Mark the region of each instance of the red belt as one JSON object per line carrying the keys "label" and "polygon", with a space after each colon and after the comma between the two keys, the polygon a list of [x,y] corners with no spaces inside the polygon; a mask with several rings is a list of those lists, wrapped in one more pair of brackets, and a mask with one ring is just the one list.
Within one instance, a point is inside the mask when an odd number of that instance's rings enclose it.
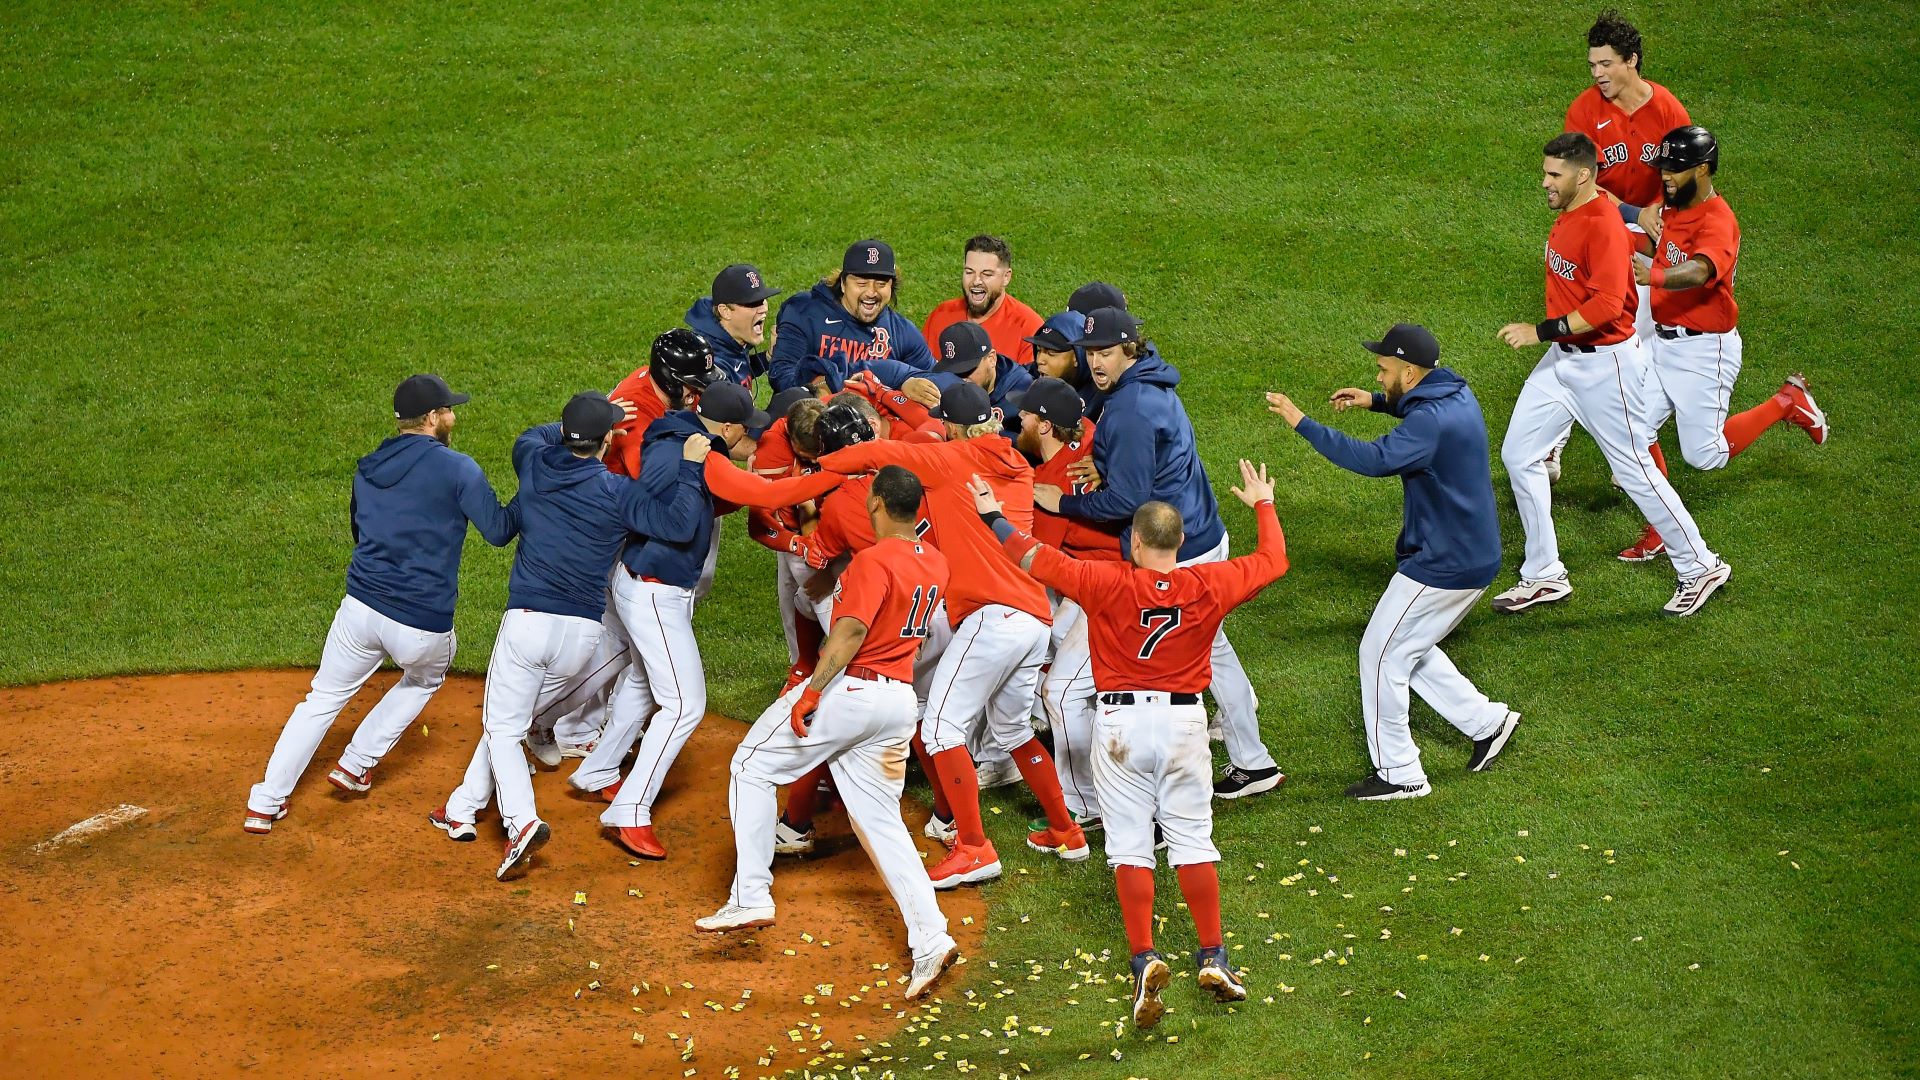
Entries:
{"label": "red belt", "polygon": [[901,683],[905,681],[898,679],[883,674],[867,666],[851,665],[844,670],[847,677],[871,681],[889,683]]}
{"label": "red belt", "polygon": [[645,583],[660,584],[667,584],[659,579],[649,576],[645,576],[635,573],[629,568],[622,564],[622,568],[634,579]]}

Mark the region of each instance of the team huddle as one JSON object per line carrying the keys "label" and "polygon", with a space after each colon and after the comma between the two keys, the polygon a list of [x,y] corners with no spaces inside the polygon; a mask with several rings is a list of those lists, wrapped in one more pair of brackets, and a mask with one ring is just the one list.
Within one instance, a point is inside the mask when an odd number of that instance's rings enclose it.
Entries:
{"label": "team huddle", "polygon": [[[922,997],[959,955],[935,893],[1000,877],[999,839],[1068,861],[1085,861],[1102,832],[1132,956],[1135,1023],[1153,1026],[1172,971],[1153,946],[1154,869],[1164,848],[1198,935],[1196,984],[1222,1003],[1247,997],[1223,943],[1212,800],[1263,795],[1286,779],[1261,738],[1258,696],[1222,624],[1289,566],[1266,466],[1240,460],[1231,494],[1253,511],[1254,550],[1231,558],[1228,532],[1170,364],[1116,286],[1090,282],[1049,319],[1012,296],[1009,245],[984,234],[965,242],[960,293],[917,326],[896,309],[896,253],[873,238],[847,247],[838,270],[783,302],[769,332],[772,287],[752,264],[731,264],[610,394],[583,391],[513,444],[516,495],[503,506],[477,463],[449,447],[461,395],[433,374],[406,378],[392,399],[398,432],[357,464],[349,506],[354,552],[312,690],[288,720],[247,806],[246,831],[271,833],[335,718],[386,658],[404,673],[361,723],[326,779],[358,794],[448,674],[461,550],[469,522],[493,546],[517,543],[482,704],[484,731],[459,782],[426,817],[452,841],[473,841],[489,804],[506,832],[497,879],[523,876],[548,838],[530,774],[577,758],[568,783],[606,803],[598,823],[626,854],[668,859],[653,813],[677,757],[706,714],[706,679],[693,620],[716,575],[722,520],[741,509],[751,538],[775,552],[775,598],[788,649],[786,685],[738,743],[727,792],[737,861],[729,896],[695,927],[714,934],[773,925],[775,856],[811,852],[820,797],[837,796],[906,924],[913,963],[906,996]],[[1545,245],[1545,320],[1500,329],[1511,347],[1549,346],[1520,393],[1501,451],[1526,537],[1519,584],[1493,597],[1496,611],[1517,612],[1571,595],[1549,508],[1561,450],[1577,421],[1649,524],[1621,560],[1670,559],[1680,580],[1665,611],[1690,616],[1731,576],[1668,480],[1656,433],[1672,417],[1689,464],[1717,469],[1781,421],[1824,443],[1828,424],[1797,373],[1761,406],[1727,415],[1742,356],[1733,292],[1740,231],[1714,184],[1719,147],[1666,90],[1640,77],[1640,35],[1610,11],[1588,33],[1592,85],[1545,148],[1543,186],[1557,218]],[[1372,768],[1346,794],[1365,801],[1416,798],[1432,791],[1407,719],[1414,691],[1472,742],[1469,772],[1485,770],[1514,737],[1521,714],[1480,692],[1439,647],[1497,578],[1503,560],[1486,425],[1477,398],[1424,327],[1402,323],[1370,342],[1379,392],[1346,387],[1331,397],[1334,412],[1365,407],[1401,421],[1371,443],[1315,422],[1279,391],[1267,406],[1335,465],[1404,482],[1405,516],[1394,573],[1359,644],[1361,704]],[[1017,774],[1045,813],[1014,837],[988,835],[979,790]],[[900,807],[910,757],[930,781],[935,806],[923,832],[948,848],[931,866],[922,861]],[[1230,764],[1213,775],[1205,694],[1211,693]]]}

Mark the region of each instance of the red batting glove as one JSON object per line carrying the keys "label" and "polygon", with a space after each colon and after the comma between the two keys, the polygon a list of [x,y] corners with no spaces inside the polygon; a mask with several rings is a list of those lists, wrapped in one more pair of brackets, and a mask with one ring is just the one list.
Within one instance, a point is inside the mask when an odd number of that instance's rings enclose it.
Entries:
{"label": "red batting glove", "polygon": [[797,737],[806,738],[812,717],[820,702],[820,692],[809,686],[803,692],[792,708],[790,716],[790,724]]}
{"label": "red batting glove", "polygon": [[825,568],[830,560],[812,544],[807,536],[795,534],[789,541],[787,549],[790,553],[803,558],[810,567],[817,570]]}

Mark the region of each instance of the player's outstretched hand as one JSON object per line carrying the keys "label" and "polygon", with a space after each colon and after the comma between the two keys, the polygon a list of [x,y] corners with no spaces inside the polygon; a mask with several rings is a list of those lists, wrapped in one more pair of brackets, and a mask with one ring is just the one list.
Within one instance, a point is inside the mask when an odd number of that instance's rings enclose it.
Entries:
{"label": "player's outstretched hand", "polygon": [[1330,399],[1330,403],[1336,412],[1341,412],[1351,408],[1369,409],[1372,405],[1372,392],[1357,388],[1348,387],[1335,392]]}
{"label": "player's outstretched hand", "polygon": [[712,450],[712,442],[706,435],[697,434],[687,438],[683,442],[683,460],[697,463],[704,462]]}
{"label": "player's outstretched hand", "polygon": [[915,377],[905,380],[899,391],[911,400],[929,409],[938,407],[940,400],[940,390],[931,380],[923,377]]}
{"label": "player's outstretched hand", "polygon": [[790,711],[790,725],[797,738],[804,738],[808,735],[813,716],[819,706],[821,693],[809,685],[803,691]]}
{"label": "player's outstretched hand", "polygon": [[1304,417],[1304,413],[1294,404],[1288,396],[1280,392],[1267,392],[1265,396],[1270,412],[1280,416],[1291,427],[1296,427]]}
{"label": "player's outstretched hand", "polygon": [[1243,485],[1230,488],[1231,492],[1250,508],[1263,501],[1272,501],[1274,497],[1274,488],[1266,464],[1255,465],[1246,459],[1240,459],[1239,466]]}
{"label": "player's outstretched hand", "polygon": [[1085,493],[1098,490],[1102,482],[1098,469],[1090,456],[1068,465],[1066,469],[1069,479],[1075,486],[1076,492]]}
{"label": "player's outstretched hand", "polygon": [[1643,264],[1636,259],[1633,265],[1634,280],[1637,285],[1646,286],[1651,284],[1651,264]]}
{"label": "player's outstretched hand", "polygon": [[807,535],[795,535],[788,542],[788,552],[804,560],[809,567],[816,570],[824,569],[829,561],[824,552],[812,543]]}
{"label": "player's outstretched hand", "polygon": [[995,496],[990,485],[977,474],[973,474],[967,486],[974,499],[976,512],[982,515],[997,513],[1002,510],[1002,504]]}
{"label": "player's outstretched hand", "polygon": [[1662,212],[1663,206],[1658,204],[1641,208],[1637,221],[1641,228],[1653,242],[1657,250],[1663,226]]}
{"label": "player's outstretched hand", "polygon": [[1509,323],[1502,327],[1498,333],[1499,338],[1513,348],[1517,349],[1539,344],[1540,340],[1536,326],[1525,323]]}

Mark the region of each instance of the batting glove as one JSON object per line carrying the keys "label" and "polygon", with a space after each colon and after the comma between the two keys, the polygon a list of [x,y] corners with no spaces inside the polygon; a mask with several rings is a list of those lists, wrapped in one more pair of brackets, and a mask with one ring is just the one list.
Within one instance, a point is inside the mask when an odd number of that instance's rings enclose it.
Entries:
{"label": "batting glove", "polygon": [[824,569],[830,560],[803,535],[796,534],[789,540],[787,550],[792,554],[804,559],[810,567],[817,570]]}
{"label": "batting glove", "polygon": [[790,724],[797,737],[804,738],[808,734],[813,715],[820,704],[820,692],[809,685],[803,692],[793,706],[790,716]]}

